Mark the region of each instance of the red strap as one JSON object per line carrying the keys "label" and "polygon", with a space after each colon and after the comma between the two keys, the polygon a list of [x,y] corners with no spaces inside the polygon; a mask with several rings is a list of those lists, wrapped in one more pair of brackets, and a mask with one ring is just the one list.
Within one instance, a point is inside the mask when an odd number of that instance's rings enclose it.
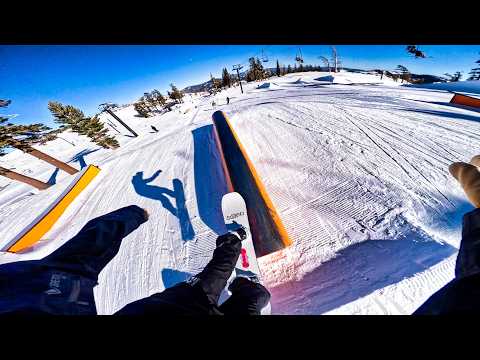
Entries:
{"label": "red strap", "polygon": [[241,251],[242,262],[242,266],[245,268],[248,268],[249,266],[248,258],[246,249],[242,248]]}

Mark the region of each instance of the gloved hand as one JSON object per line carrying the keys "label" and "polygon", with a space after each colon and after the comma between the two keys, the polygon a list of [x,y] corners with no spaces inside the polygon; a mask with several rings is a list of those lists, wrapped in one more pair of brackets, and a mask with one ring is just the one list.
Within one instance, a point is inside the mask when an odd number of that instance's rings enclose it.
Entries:
{"label": "gloved hand", "polygon": [[470,202],[477,208],[480,208],[480,155],[475,155],[470,161],[470,163],[458,162],[452,163],[449,168],[449,172],[458,180],[464,190],[465,193]]}
{"label": "gloved hand", "polygon": [[246,231],[242,225],[234,230],[232,230],[223,235],[219,236],[216,241],[216,246],[218,247],[222,245],[223,243],[228,242],[239,242],[244,240],[248,237]]}
{"label": "gloved hand", "polygon": [[242,226],[241,226],[234,230],[238,235],[242,241],[246,239],[247,238],[247,234],[245,228]]}

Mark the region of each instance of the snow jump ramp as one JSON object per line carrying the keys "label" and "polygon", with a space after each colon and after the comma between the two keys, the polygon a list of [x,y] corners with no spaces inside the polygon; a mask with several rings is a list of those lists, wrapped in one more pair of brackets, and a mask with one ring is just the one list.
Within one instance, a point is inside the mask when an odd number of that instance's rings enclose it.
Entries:
{"label": "snow jump ramp", "polygon": [[56,200],[31,223],[9,242],[2,247],[1,251],[18,252],[26,248],[31,246],[41,239],[42,236],[46,234],[75,199],[99,173],[100,169],[94,165],[90,165],[77,174],[75,178]]}
{"label": "snow jump ramp", "polygon": [[260,178],[226,115],[221,111],[217,111],[212,115],[214,126],[214,130],[215,138],[221,157],[222,166],[224,170],[227,186],[230,192],[235,191],[241,194],[245,200],[247,208],[249,221],[256,254],[258,257],[266,255],[282,249],[288,246],[292,243],[276,210]]}

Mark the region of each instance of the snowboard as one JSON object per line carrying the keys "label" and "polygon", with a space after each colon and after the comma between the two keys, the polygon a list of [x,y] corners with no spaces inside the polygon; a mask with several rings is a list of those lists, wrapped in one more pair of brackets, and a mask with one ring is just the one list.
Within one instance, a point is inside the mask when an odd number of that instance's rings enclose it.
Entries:
{"label": "snowboard", "polygon": [[[231,192],[224,195],[222,198],[221,206],[225,224],[228,231],[233,231],[240,226],[244,227],[247,235],[247,238],[242,241],[242,247],[240,255],[233,272],[227,283],[225,294],[222,300],[226,300],[231,295],[228,289],[229,284],[240,274],[250,275],[255,274],[261,283],[262,280],[252,239],[245,200],[243,198],[238,192]],[[271,313],[270,302],[265,308],[263,308],[261,313],[263,316]]]}

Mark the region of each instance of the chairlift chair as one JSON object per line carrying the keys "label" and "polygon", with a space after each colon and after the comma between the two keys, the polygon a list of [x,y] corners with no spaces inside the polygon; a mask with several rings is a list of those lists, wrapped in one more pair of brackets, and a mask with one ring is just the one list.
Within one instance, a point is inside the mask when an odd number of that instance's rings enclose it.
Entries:
{"label": "chairlift chair", "polygon": [[299,63],[303,63],[304,61],[302,55],[300,47],[299,49],[299,53],[296,54],[295,61]]}
{"label": "chairlift chair", "polygon": [[264,52],[262,48],[262,62],[268,62],[269,60],[267,56],[263,54],[265,53]]}

